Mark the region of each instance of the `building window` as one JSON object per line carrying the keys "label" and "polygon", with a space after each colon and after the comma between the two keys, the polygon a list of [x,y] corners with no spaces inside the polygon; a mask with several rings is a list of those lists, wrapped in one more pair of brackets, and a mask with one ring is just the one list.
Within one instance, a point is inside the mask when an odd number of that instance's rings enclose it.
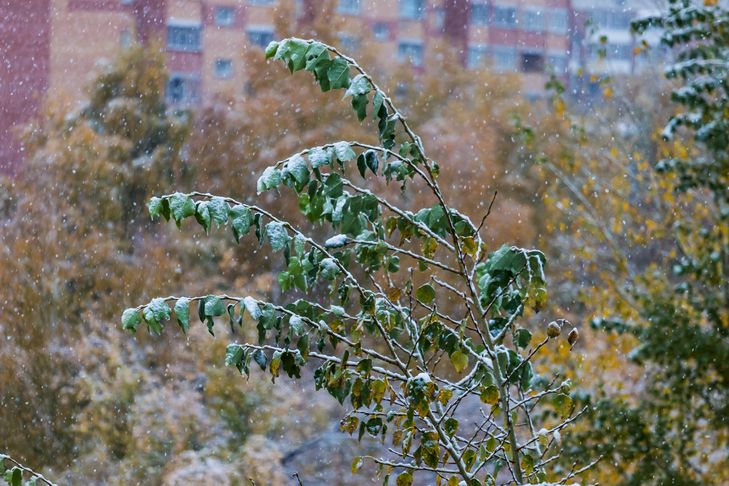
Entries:
{"label": "building window", "polygon": [[590,20],[593,25],[597,27],[604,28],[608,28],[608,12],[604,10],[595,9],[590,12]]}
{"label": "building window", "polygon": [[400,42],[398,46],[398,59],[402,62],[406,62],[418,67],[423,66],[423,47],[422,43],[416,42]]}
{"label": "building window", "polygon": [[270,42],[274,40],[273,29],[265,28],[249,28],[246,32],[248,39],[251,44],[256,46],[265,48]]}
{"label": "building window", "polygon": [[235,11],[233,7],[215,7],[215,24],[218,26],[224,27],[233,26],[235,19]]}
{"label": "building window", "polygon": [[625,44],[609,44],[607,48],[607,56],[612,59],[619,60],[629,60],[633,57],[632,53],[632,49],[631,45]]}
{"label": "building window", "polygon": [[168,25],[168,48],[175,50],[188,51],[199,51],[201,48],[201,28],[196,26]]}
{"label": "building window", "polygon": [[443,7],[435,7],[433,10],[433,27],[438,30],[442,32],[444,28],[445,18],[445,11]]}
{"label": "building window", "polygon": [[338,5],[338,12],[342,14],[354,15],[358,15],[361,10],[361,0],[339,0]]}
{"label": "building window", "polygon": [[626,30],[630,28],[631,17],[629,13],[620,11],[616,11],[610,13],[608,17],[608,26],[613,29],[622,30]]}
{"label": "building window", "polygon": [[133,42],[132,32],[128,29],[123,29],[120,34],[120,44],[122,48],[127,48],[131,46]]}
{"label": "building window", "polygon": [[386,41],[390,39],[390,28],[388,24],[381,22],[376,22],[373,27],[373,35],[375,40],[382,41]]}
{"label": "building window", "polygon": [[495,69],[499,71],[509,71],[514,70],[517,56],[515,49],[506,47],[497,47],[493,49],[493,61]]}
{"label": "building window", "polygon": [[555,9],[550,12],[548,23],[548,28],[550,32],[555,33],[563,34],[567,33],[569,29],[568,20],[568,12],[564,9]]}
{"label": "building window", "polygon": [[196,76],[188,74],[172,74],[167,84],[166,97],[169,104],[178,105],[192,104],[197,102],[199,98],[199,81]]}
{"label": "building window", "polygon": [[630,28],[631,16],[629,13],[620,11],[600,10],[595,10],[590,13],[591,22],[596,26],[603,29],[626,30]]}
{"label": "building window", "polygon": [[472,25],[487,25],[488,21],[488,6],[484,3],[475,3],[471,5],[470,21]]}
{"label": "building window", "polygon": [[233,67],[232,60],[228,59],[221,59],[215,59],[214,71],[217,78],[226,79],[232,77],[233,71]]}
{"label": "building window", "polygon": [[352,53],[357,51],[360,46],[360,40],[356,37],[344,34],[339,34],[339,41],[340,45],[344,51]]}
{"label": "building window", "polygon": [[419,20],[423,18],[424,8],[424,0],[400,0],[399,5],[399,11],[400,17],[404,19],[415,20]]}
{"label": "building window", "polygon": [[506,7],[494,6],[493,11],[493,21],[495,26],[505,28],[514,28],[517,22],[517,13],[515,8],[511,7]]}
{"label": "building window", "polygon": [[469,46],[467,54],[467,66],[472,69],[475,68],[482,67],[488,57],[488,49],[484,46]]}
{"label": "building window", "polygon": [[544,72],[544,58],[541,54],[535,53],[522,53],[521,58],[521,71],[527,73]]}
{"label": "building window", "polygon": [[554,54],[548,56],[547,62],[548,68],[552,70],[555,74],[562,74],[566,73],[568,65],[568,57],[564,55],[560,54]]}
{"label": "building window", "polygon": [[528,10],[524,12],[524,29],[529,31],[538,32],[542,32],[544,29],[544,18],[541,11],[532,10]]}

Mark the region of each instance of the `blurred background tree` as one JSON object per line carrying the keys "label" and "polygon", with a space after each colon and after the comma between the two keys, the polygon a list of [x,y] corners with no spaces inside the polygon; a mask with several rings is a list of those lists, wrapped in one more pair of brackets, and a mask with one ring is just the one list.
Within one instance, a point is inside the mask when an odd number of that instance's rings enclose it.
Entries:
{"label": "blurred background tree", "polygon": [[607,109],[582,115],[567,109],[559,83],[554,83],[553,112],[550,131],[560,136],[536,141],[527,155],[538,159],[541,172],[553,181],[544,191],[547,214],[544,241],[562,262],[561,294],[564,307],[591,324],[592,330],[584,329],[584,353],[592,358],[569,372],[592,385],[581,398],[594,406],[589,425],[566,441],[565,449],[575,455],[606,454],[593,479],[609,484],[726,484],[729,435],[727,417],[729,340],[728,211],[727,66],[727,10],[715,5],[700,6],[683,0],[671,2],[665,14],[635,24],[639,34],[653,27],[661,29],[663,43],[677,58],[665,71],[668,81],[659,84],[647,77],[627,84],[603,81]]}

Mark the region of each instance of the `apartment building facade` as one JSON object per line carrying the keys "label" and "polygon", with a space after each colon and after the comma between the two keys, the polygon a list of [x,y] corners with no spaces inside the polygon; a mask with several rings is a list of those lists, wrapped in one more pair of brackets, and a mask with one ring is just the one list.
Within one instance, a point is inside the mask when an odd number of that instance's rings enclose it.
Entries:
{"label": "apartment building facade", "polygon": [[[5,60],[0,65],[0,94],[4,102],[0,112],[0,134],[6,142],[0,150],[0,172],[12,172],[22,157],[22,149],[12,131],[35,115],[43,96],[80,101],[99,60],[112,58],[118,50],[135,42],[158,42],[165,50],[170,77],[166,92],[170,104],[187,105],[204,104],[220,92],[243,92],[246,75],[240,53],[247,49],[263,47],[277,37],[274,25],[283,0],[0,0],[0,52]],[[344,27],[339,38],[341,48],[354,51],[365,39],[418,69],[427,69],[434,46],[444,42],[456,47],[465,65],[473,67],[488,63],[496,71],[518,71],[523,73],[523,89],[526,95],[538,96],[551,72],[566,76],[571,60],[574,65],[575,33],[583,32],[578,25],[590,13],[589,2],[576,0],[329,0]],[[304,22],[308,12],[320,7],[322,0],[295,0],[291,22]],[[622,9],[617,0],[606,0],[612,10]]]}

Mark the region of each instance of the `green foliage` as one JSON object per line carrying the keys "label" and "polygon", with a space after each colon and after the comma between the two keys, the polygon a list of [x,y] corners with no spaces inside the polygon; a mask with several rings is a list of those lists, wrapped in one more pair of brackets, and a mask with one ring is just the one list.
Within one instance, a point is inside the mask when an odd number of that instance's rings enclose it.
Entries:
{"label": "green foliage", "polygon": [[[343,89],[360,121],[369,117],[377,127],[379,145],[345,140],[303,150],[265,169],[257,182],[258,194],[288,188],[297,196],[299,210],[308,220],[334,233],[323,244],[290,222],[259,206],[200,192],[167,194],[149,201],[150,216],[171,219],[181,228],[186,220],[196,220],[207,233],[212,223],[230,225],[236,242],[249,234],[282,256],[278,282],[285,296],[293,288],[307,296],[281,305],[248,296],[212,295],[188,298],[168,297],[123,312],[122,325],[132,331],[143,321],[151,333],[159,333],[172,312],[167,302],[176,302],[173,310],[184,332],[188,326],[188,305],[197,301],[199,318],[211,333],[225,314],[232,329],[252,322],[258,334],[258,341],[228,344],[224,362],[248,376],[253,362],[276,378],[300,378],[302,367],[315,362],[314,383],[343,404],[348,401],[352,409],[342,420],[342,430],[354,435],[389,439],[401,462],[374,459],[385,482],[396,469],[398,484],[411,484],[413,470],[427,470],[450,484],[463,480],[470,485],[493,484],[502,467],[507,466],[517,484],[545,481],[550,476],[548,454],[558,452],[553,444],[540,445],[530,424],[538,417],[531,402],[537,397],[552,397],[558,417],[550,426],[558,431],[578,418],[564,385],[552,389],[548,380],[537,376],[531,361],[548,339],[530,347],[532,333],[514,323],[527,311],[538,312],[546,300],[543,253],[507,246],[489,254],[476,226],[462,213],[446,204],[439,182],[440,166],[427,156],[421,141],[390,99],[355,61],[321,42],[287,39],[269,44],[265,57],[284,62],[291,72],[309,70],[323,91]],[[412,184],[428,193],[432,201],[416,212],[401,209],[385,195],[350,179],[356,170],[364,180],[400,181],[403,192]],[[458,407],[470,394],[487,406],[476,430],[455,418]],[[445,372],[439,364],[446,355],[453,368]],[[351,469],[358,470],[362,462],[355,460]]]}
{"label": "green foliage", "polygon": [[42,475],[26,467],[4,454],[0,453],[0,481],[4,481],[7,486],[35,486],[40,485],[57,486],[48,480]]}
{"label": "green foliage", "polygon": [[[620,343],[639,378],[633,383],[620,383],[619,394],[598,379],[591,393],[573,397],[577,402],[593,405],[586,415],[591,425],[565,441],[571,455],[599,455],[609,458],[602,467],[611,484],[642,485],[687,484],[725,484],[729,429],[726,418],[729,413],[729,255],[729,100],[727,88],[729,69],[728,30],[729,12],[723,2],[670,0],[661,14],[635,22],[634,29],[640,34],[658,27],[662,43],[675,58],[664,70],[671,83],[674,107],[667,124],[647,150],[643,149],[651,127],[636,127],[640,140],[624,149],[629,155],[620,167],[620,178],[631,178],[625,186],[616,178],[599,180],[594,188],[579,185],[580,158],[587,139],[600,130],[590,126],[583,127],[582,140],[559,156],[570,161],[552,171],[568,195],[562,204],[565,222],[578,220],[582,236],[570,244],[586,254],[592,228],[601,247],[592,257],[593,269],[583,279],[586,289],[579,290],[586,314],[593,313],[592,325],[597,339]],[[599,203],[581,197],[602,186]],[[654,164],[655,172],[640,163],[642,156]],[[631,107],[632,115],[646,109],[637,104]],[[655,104],[647,108],[648,113],[656,112]],[[567,250],[561,245],[556,250],[562,254]],[[598,164],[612,158],[603,155]]]}

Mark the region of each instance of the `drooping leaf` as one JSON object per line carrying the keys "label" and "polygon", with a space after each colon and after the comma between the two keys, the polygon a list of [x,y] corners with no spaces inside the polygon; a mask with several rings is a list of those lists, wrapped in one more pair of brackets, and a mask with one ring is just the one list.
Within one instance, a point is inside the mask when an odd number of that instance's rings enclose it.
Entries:
{"label": "drooping leaf", "polygon": [[253,358],[256,363],[258,364],[262,371],[265,371],[267,366],[268,359],[266,355],[262,350],[258,349],[253,353]]}
{"label": "drooping leaf", "polygon": [[238,243],[241,237],[249,231],[253,220],[251,210],[242,205],[236,205],[230,209],[231,226],[236,240]]}
{"label": "drooping leaf", "polygon": [[349,143],[345,142],[336,142],[333,147],[338,160],[342,162],[347,162],[354,159],[356,157],[356,153],[354,151],[351,147]]}
{"label": "drooping leaf", "polygon": [[212,198],[209,202],[210,215],[213,221],[219,225],[223,225],[227,223],[230,209],[227,203],[224,198],[218,197],[217,196]]}
{"label": "drooping leaf", "polygon": [[187,195],[177,192],[169,197],[169,205],[171,214],[176,223],[179,225],[182,219],[195,215],[196,207],[195,202]]}
{"label": "drooping leaf", "polygon": [[204,312],[206,317],[216,317],[225,315],[226,311],[225,305],[221,298],[214,296],[208,296],[205,300],[204,308]]}
{"label": "drooping leaf", "polygon": [[245,348],[238,344],[229,344],[226,349],[226,353],[225,362],[226,366],[234,366],[238,369],[241,374],[248,373],[245,357]]}
{"label": "drooping leaf", "polygon": [[308,153],[308,157],[311,164],[312,168],[317,168],[331,164],[331,155],[330,151],[318,147],[313,149]]}
{"label": "drooping leaf", "polygon": [[123,329],[135,332],[142,319],[141,311],[136,308],[129,308],[123,311],[121,320]]}
{"label": "drooping leaf", "polygon": [[349,65],[346,60],[340,57],[336,57],[332,61],[328,69],[327,75],[331,88],[334,89],[347,88],[350,82],[349,73]]}
{"label": "drooping leaf", "polygon": [[245,309],[249,314],[251,318],[255,321],[257,321],[261,318],[262,314],[261,310],[256,300],[249,296],[248,296],[243,299],[243,305]]}
{"label": "drooping leaf", "polygon": [[557,412],[562,418],[566,418],[570,414],[572,407],[572,400],[569,395],[562,393],[559,394],[555,395],[552,401],[554,407]]}
{"label": "drooping leaf", "polygon": [[210,205],[208,201],[199,201],[196,205],[195,217],[197,221],[204,229],[207,233],[211,226],[212,218],[210,210]]}
{"label": "drooping leaf", "polygon": [[469,362],[467,353],[460,350],[458,350],[450,355],[450,360],[457,372],[461,372],[465,370],[468,366],[468,362]]}
{"label": "drooping leaf", "polygon": [[290,238],[284,225],[280,222],[272,221],[266,225],[266,235],[271,246],[274,251],[281,251],[288,245]]}
{"label": "drooping leaf", "polygon": [[[165,216],[164,215],[164,208],[166,203],[162,198],[156,197],[152,197],[148,202],[148,211],[151,219],[153,220],[161,215]],[[168,213],[165,217],[166,218],[170,217]]]}
{"label": "drooping leaf", "polygon": [[359,74],[353,78],[350,85],[345,94],[345,98],[347,96],[366,95],[371,89],[371,85],[370,83],[363,74]]}
{"label": "drooping leaf", "polygon": [[189,326],[189,305],[190,299],[183,297],[178,299],[174,306],[174,311],[179,325],[185,334],[188,332]]}
{"label": "drooping leaf", "polygon": [[403,472],[397,476],[396,481],[396,485],[399,486],[411,486],[413,481],[413,477],[412,472],[408,470]]}
{"label": "drooping leaf", "polygon": [[416,298],[423,303],[427,305],[432,304],[436,296],[435,291],[431,284],[426,283],[418,288],[416,292]]}
{"label": "drooping leaf", "polygon": [[529,344],[531,340],[532,335],[527,329],[521,328],[515,331],[514,337],[514,341],[516,345],[522,348],[526,348]]}
{"label": "drooping leaf", "polygon": [[257,182],[257,190],[258,194],[276,188],[280,185],[281,181],[281,171],[274,167],[267,167],[263,173],[260,177]]}
{"label": "drooping leaf", "polygon": [[480,394],[480,398],[482,402],[488,405],[495,406],[498,402],[500,397],[498,388],[494,385],[489,385],[482,388]]}
{"label": "drooping leaf", "polygon": [[294,336],[298,337],[302,336],[305,332],[306,326],[304,320],[300,316],[294,315],[289,320],[289,325]]}
{"label": "drooping leaf", "polygon": [[276,41],[271,41],[267,46],[265,50],[265,59],[269,59],[275,56],[279,46],[279,43]]}

